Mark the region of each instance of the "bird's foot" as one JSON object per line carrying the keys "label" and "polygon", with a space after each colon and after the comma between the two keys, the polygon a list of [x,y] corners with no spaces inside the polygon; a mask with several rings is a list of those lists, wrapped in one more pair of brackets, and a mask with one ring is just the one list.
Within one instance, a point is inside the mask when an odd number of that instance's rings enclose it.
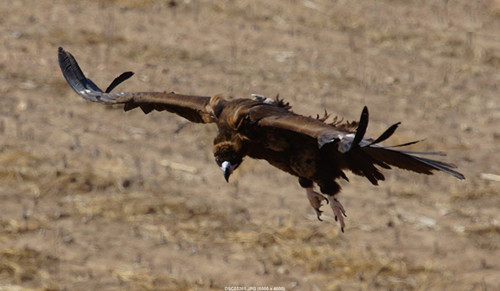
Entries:
{"label": "bird's foot", "polygon": [[314,191],[312,187],[307,187],[309,188],[306,188],[307,197],[311,205],[314,209],[317,215],[318,220],[321,221],[323,220],[320,217],[322,213],[323,212],[319,209],[322,205],[322,201],[326,201],[328,205],[329,201],[326,197],[319,193]]}
{"label": "bird's foot", "polygon": [[348,217],[346,216],[346,212],[342,204],[335,198],[333,198],[333,200],[330,204],[330,206],[334,213],[336,222],[337,221],[339,221],[341,227],[341,231],[344,232],[345,223],[344,222],[344,217]]}

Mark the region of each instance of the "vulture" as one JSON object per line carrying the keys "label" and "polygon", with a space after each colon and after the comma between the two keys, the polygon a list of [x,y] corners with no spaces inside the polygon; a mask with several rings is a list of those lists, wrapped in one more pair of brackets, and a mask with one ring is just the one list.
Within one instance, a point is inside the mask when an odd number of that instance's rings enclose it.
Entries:
{"label": "vulture", "polygon": [[[242,163],[245,157],[266,160],[269,164],[298,178],[299,185],[305,189],[306,196],[320,222],[322,212],[320,208],[324,202],[330,206],[343,233],[345,227],[344,218],[346,214],[345,209],[336,197],[341,188],[336,180],[340,179],[349,180],[344,171],[348,170],[357,175],[364,176],[374,185],[385,178],[380,169],[400,168],[422,174],[431,175],[435,171],[441,171],[459,179],[465,179],[464,175],[454,170],[456,165],[429,158],[429,156],[445,156],[443,152],[420,152],[404,150],[403,147],[417,143],[419,140],[391,146],[380,145],[394,133],[400,123],[396,123],[383,132],[377,139],[365,136],[369,118],[367,106],[363,108],[358,122],[344,122],[335,118],[331,122],[327,122],[328,115],[325,110],[325,116],[309,117],[292,112],[290,105],[278,96],[274,99],[256,95],[251,98],[234,98],[227,100],[217,94],[213,97],[185,95],[169,92],[128,92],[110,93],[116,86],[133,75],[133,72],[126,72],[117,77],[104,92],[96,84],[85,76],[74,57],[62,48],[58,48],[59,64],[66,81],[75,92],[86,100],[106,104],[124,104],[125,111],[139,107],[145,114],[155,111],[169,111],[196,123],[215,123],[218,129],[218,134],[214,139],[213,153],[215,161],[220,168],[226,181]],[[320,193],[314,189],[314,183],[319,187]]]}

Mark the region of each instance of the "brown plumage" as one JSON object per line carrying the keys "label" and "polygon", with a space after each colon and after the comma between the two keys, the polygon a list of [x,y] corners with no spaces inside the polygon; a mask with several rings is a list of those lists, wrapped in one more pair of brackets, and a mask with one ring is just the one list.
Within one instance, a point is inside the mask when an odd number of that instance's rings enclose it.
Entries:
{"label": "brown plumage", "polygon": [[[124,104],[125,111],[140,107],[144,113],[164,110],[175,113],[193,122],[200,123],[216,123],[219,132],[214,141],[213,154],[226,179],[236,170],[246,156],[257,159],[264,159],[277,168],[298,177],[300,185],[305,189],[310,203],[315,210],[320,221],[322,201],[329,203],[343,230],[345,210],[335,196],[341,190],[336,180],[340,178],[349,180],[343,171],[349,170],[355,174],[366,177],[372,184],[377,185],[384,177],[379,168],[389,169],[393,166],[407,170],[429,175],[435,170],[442,171],[459,179],[464,179],[463,175],[453,169],[455,165],[423,157],[427,155],[445,155],[440,152],[412,152],[399,149],[404,146],[419,142],[418,141],[392,146],[379,145],[394,133],[400,123],[393,124],[377,140],[365,136],[368,120],[368,109],[364,107],[359,122],[343,122],[334,118],[333,122],[327,123],[329,115],[325,112],[323,117],[307,117],[293,113],[289,104],[278,98],[274,99],[258,96],[253,99],[240,99],[226,100],[218,95],[210,97],[183,95],[165,92],[131,92],[109,93],[113,88],[134,74],[130,72],[124,73],[115,79],[104,92],[83,74],[76,61],[71,54],[59,48],[59,64],[64,76],[69,84],[79,95],[88,100],[106,104]],[[318,185],[322,194],[313,191],[313,182]]]}

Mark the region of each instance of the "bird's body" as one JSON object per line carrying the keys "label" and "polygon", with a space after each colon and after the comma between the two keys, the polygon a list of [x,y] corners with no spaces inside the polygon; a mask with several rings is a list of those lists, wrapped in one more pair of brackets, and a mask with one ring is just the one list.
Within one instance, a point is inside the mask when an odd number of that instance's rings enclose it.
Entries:
{"label": "bird's body", "polygon": [[[368,109],[364,107],[359,122],[342,122],[334,118],[332,123],[326,122],[328,115],[315,118],[303,116],[293,112],[288,104],[278,98],[272,99],[261,96],[251,99],[235,99],[227,100],[218,95],[210,97],[185,95],[163,92],[131,92],[109,93],[118,84],[132,76],[130,72],[125,73],[116,78],[104,92],[83,74],[73,56],[59,47],[59,63],[64,76],[72,88],[81,96],[88,100],[108,104],[123,104],[126,111],[139,107],[146,113],[167,110],[196,123],[216,123],[219,133],[214,139],[213,151],[216,162],[223,172],[227,181],[231,174],[243,161],[245,157],[265,160],[275,167],[299,178],[300,185],[306,189],[307,198],[315,210],[319,220],[322,213],[319,209],[323,201],[330,202],[331,207],[343,230],[345,211],[335,196],[341,189],[336,180],[340,178],[348,180],[345,169],[365,177],[374,185],[385,178],[378,167],[389,169],[393,166],[423,174],[432,174],[433,170],[443,171],[459,179],[464,179],[463,175],[453,170],[454,165],[422,157],[422,155],[445,155],[439,152],[409,152],[398,148],[418,142],[416,141],[390,147],[379,145],[393,134],[399,123],[390,127],[377,139],[365,137],[368,120]],[[322,194],[313,191],[314,182],[318,185]]]}

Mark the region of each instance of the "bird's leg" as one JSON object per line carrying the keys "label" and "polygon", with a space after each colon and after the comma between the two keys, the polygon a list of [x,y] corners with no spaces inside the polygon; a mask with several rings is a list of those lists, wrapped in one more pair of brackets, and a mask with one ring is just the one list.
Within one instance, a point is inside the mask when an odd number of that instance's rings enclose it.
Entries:
{"label": "bird's leg", "polygon": [[322,201],[326,201],[328,205],[329,201],[326,197],[319,193],[313,190],[313,187],[307,187],[306,189],[307,197],[311,205],[314,209],[317,215],[318,220],[323,221],[320,217],[322,213],[323,212],[319,209],[322,205]]}
{"label": "bird's leg", "polygon": [[330,207],[331,207],[335,216],[335,220],[338,221],[339,221],[341,227],[341,231],[344,232],[345,223],[344,222],[344,217],[347,217],[346,214],[345,210],[342,204],[335,198],[333,198],[331,204],[330,202]]}
{"label": "bird's leg", "polygon": [[344,232],[345,223],[344,221],[344,217],[347,217],[345,210],[341,203],[334,196],[341,191],[340,185],[333,180],[327,180],[325,181],[321,181],[319,184],[321,192],[327,195],[331,199],[330,206],[333,211],[335,217],[335,221],[339,221],[341,227],[341,231]]}

